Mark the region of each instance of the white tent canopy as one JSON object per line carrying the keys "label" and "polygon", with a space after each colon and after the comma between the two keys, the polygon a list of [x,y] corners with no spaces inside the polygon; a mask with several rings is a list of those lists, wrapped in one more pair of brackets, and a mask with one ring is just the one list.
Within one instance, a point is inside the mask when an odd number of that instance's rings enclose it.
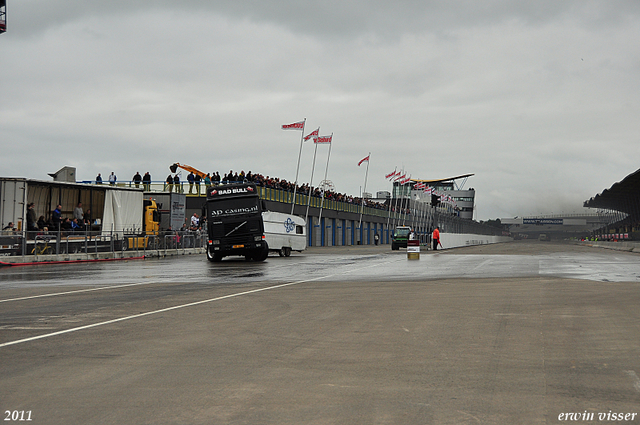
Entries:
{"label": "white tent canopy", "polygon": [[118,233],[121,237],[125,231],[138,233],[142,231],[142,222],[143,216],[142,212],[143,198],[143,193],[136,191],[123,191],[111,190],[106,192],[104,211],[102,226],[103,235],[107,235],[113,233]]}

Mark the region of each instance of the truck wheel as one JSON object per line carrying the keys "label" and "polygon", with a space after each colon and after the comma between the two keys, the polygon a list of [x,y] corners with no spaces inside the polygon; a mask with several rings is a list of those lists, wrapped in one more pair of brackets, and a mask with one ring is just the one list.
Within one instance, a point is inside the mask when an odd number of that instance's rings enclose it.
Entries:
{"label": "truck wheel", "polygon": [[263,261],[267,259],[269,253],[269,249],[266,245],[261,251],[257,251],[252,257],[254,261]]}
{"label": "truck wheel", "polygon": [[278,251],[278,253],[280,257],[284,257],[285,255],[285,249],[284,247],[282,248]]}
{"label": "truck wheel", "polygon": [[218,253],[213,253],[208,249],[206,250],[207,258],[208,260],[212,262],[220,262],[222,259],[222,255]]}
{"label": "truck wheel", "polygon": [[400,248],[394,243],[392,243],[392,250],[397,250]]}
{"label": "truck wheel", "polygon": [[283,248],[284,254],[285,257],[290,257],[291,253],[291,248],[289,247],[285,247]]}

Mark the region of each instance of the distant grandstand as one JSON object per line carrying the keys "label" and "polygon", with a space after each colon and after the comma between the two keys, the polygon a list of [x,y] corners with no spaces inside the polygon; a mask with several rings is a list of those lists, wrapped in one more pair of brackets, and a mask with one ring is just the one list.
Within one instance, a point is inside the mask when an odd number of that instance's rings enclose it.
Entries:
{"label": "distant grandstand", "polygon": [[554,239],[564,239],[570,237],[582,237],[586,236],[600,240],[640,240],[640,169],[583,203],[583,207],[596,210],[590,214],[551,215],[508,218],[501,218],[501,224],[508,226],[512,235],[529,238],[538,238],[541,233]]}
{"label": "distant grandstand", "polygon": [[[427,180],[415,179],[411,179],[410,189],[413,200],[417,192],[419,195],[423,191],[415,189],[416,184],[422,183],[433,188],[442,193],[451,197],[455,202],[455,214],[461,218],[465,219],[472,220],[474,216],[475,200],[475,189],[472,188],[465,190],[464,187],[469,177],[474,176],[474,174],[467,174],[448,178]],[[396,197],[402,187],[394,183],[394,197]]]}
{"label": "distant grandstand", "polygon": [[551,240],[557,239],[580,238],[590,236],[598,229],[602,228],[616,220],[617,214],[608,211],[601,210],[592,214],[562,214],[530,216],[500,219],[501,224],[508,226],[510,233],[515,237],[520,239],[525,238],[538,239],[541,234],[546,235]]}
{"label": "distant grandstand", "polygon": [[626,177],[621,181],[614,184],[608,189],[584,202],[584,206],[610,212],[615,215],[616,220],[611,223],[596,230],[593,235],[606,239],[627,239],[640,240],[640,169]]}

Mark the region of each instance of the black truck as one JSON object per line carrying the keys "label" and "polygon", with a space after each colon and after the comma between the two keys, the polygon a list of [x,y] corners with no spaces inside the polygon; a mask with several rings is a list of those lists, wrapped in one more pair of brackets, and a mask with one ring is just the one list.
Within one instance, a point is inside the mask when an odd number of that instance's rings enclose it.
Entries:
{"label": "black truck", "polygon": [[256,186],[252,184],[228,184],[209,187],[207,191],[207,200],[202,212],[207,218],[208,237],[207,250],[207,257],[209,261],[218,262],[227,256],[237,255],[244,256],[247,260],[264,261],[268,256],[269,248],[265,238],[264,226],[262,216],[263,207]]}

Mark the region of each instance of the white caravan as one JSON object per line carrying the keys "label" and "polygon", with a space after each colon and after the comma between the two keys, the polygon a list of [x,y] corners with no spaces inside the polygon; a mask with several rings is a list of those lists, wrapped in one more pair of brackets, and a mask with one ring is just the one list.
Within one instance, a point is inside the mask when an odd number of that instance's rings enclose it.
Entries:
{"label": "white caravan", "polygon": [[264,225],[264,232],[269,251],[278,252],[280,256],[290,256],[291,252],[296,251],[301,252],[305,250],[307,245],[306,232],[306,223],[304,219],[298,216],[276,212],[262,212],[262,216]]}

